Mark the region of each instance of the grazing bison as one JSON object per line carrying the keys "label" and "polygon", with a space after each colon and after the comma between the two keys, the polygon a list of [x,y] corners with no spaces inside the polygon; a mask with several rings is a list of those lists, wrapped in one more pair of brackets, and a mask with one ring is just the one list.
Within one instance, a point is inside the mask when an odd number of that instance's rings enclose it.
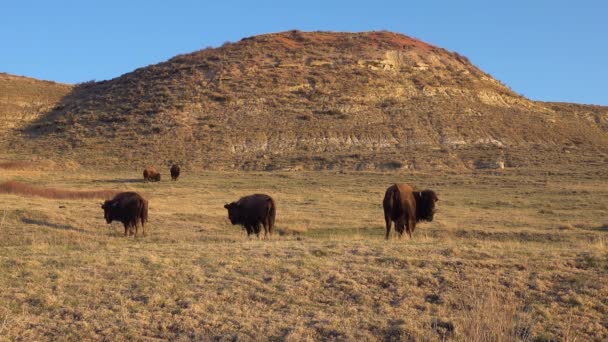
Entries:
{"label": "grazing bison", "polygon": [[116,195],[113,199],[105,201],[101,206],[104,211],[104,218],[108,224],[115,220],[123,223],[125,230],[125,237],[128,233],[133,234],[132,228],[135,228],[135,236],[137,236],[138,230],[138,222],[141,222],[142,233],[145,237],[145,223],[148,218],[148,201],[146,200],[139,194],[134,192],[123,192]]}
{"label": "grazing bison", "polygon": [[268,234],[272,235],[275,220],[276,210],[276,206],[274,201],[270,196],[263,194],[256,194],[240,198],[237,202],[235,202],[223,205],[228,211],[228,217],[233,225],[241,224],[246,230],[248,236],[254,232],[259,238],[260,228],[261,224],[264,228],[264,238]]}
{"label": "grazing bison", "polygon": [[176,181],[180,175],[180,169],[179,165],[175,164],[173,164],[170,169],[170,171],[171,177],[173,181]]}
{"label": "grazing bison", "polygon": [[143,173],[144,181],[159,181],[161,180],[161,176],[154,167],[150,166],[145,169],[144,169]]}
{"label": "grazing bison", "polygon": [[386,224],[386,233],[385,238],[388,239],[391,227],[391,221],[395,222],[395,230],[401,237],[405,229],[411,239],[414,231],[416,223],[420,221],[432,221],[435,210],[435,203],[439,200],[434,191],[430,190],[416,191],[408,184],[395,184],[387,188],[383,202],[384,213]]}

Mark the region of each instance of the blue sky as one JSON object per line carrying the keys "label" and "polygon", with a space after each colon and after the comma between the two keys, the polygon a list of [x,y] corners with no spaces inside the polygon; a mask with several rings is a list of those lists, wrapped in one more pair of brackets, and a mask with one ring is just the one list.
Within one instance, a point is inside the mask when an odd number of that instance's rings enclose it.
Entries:
{"label": "blue sky", "polygon": [[67,83],[111,79],[139,67],[161,62],[175,55],[235,41],[251,35],[295,29],[305,30],[353,31],[387,30],[402,33],[467,56],[475,65],[504,83],[518,93],[535,100],[571,102],[608,105],[608,1],[594,0],[563,1],[523,0],[499,1],[383,1],[379,0],[353,1],[308,0],[304,1],[162,1],[158,0],[54,1],[0,0],[0,72],[4,72]]}

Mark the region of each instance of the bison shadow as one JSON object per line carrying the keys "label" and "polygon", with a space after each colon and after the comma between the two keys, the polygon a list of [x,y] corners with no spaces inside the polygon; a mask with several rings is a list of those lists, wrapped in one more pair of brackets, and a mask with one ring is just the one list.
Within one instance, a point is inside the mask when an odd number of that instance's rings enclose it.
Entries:
{"label": "bison shadow", "polygon": [[608,223],[604,224],[594,228],[594,230],[608,232]]}
{"label": "bison shadow", "polygon": [[41,220],[34,219],[28,218],[21,218],[21,221],[26,224],[33,224],[47,227],[60,230],[72,231],[80,233],[90,234],[94,234],[92,232],[82,229],[73,227],[69,225],[53,223]]}

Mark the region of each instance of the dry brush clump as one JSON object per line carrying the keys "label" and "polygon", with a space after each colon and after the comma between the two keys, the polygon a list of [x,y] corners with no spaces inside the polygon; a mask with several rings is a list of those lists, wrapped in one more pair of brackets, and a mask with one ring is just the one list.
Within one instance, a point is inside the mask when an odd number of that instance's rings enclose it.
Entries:
{"label": "dry brush clump", "polygon": [[462,297],[458,304],[465,313],[459,320],[462,324],[462,335],[473,341],[532,341],[534,325],[532,314],[526,310],[522,301],[516,297],[511,289],[497,289],[488,286],[489,281],[483,282],[477,279],[472,288],[462,289]]}
{"label": "dry brush clump", "polygon": [[115,190],[95,190],[83,191],[85,190],[78,191],[62,189],[38,187],[33,185],[15,181],[7,181],[0,184],[0,193],[24,196],[35,196],[53,199],[92,199],[94,198],[107,199],[111,198],[119,192]]}

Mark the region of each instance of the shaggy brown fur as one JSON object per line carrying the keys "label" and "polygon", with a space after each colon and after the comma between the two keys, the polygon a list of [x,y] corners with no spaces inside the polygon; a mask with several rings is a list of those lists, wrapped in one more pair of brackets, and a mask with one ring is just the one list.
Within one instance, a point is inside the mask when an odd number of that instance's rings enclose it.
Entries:
{"label": "shaggy brown fur", "polygon": [[144,181],[160,181],[161,177],[161,176],[153,166],[150,166],[145,169],[144,168],[143,175]]}
{"label": "shaggy brown fur", "polygon": [[138,223],[141,222],[142,232],[143,236],[145,236],[145,223],[148,219],[148,201],[136,192],[124,192],[116,195],[113,199],[105,201],[101,206],[104,211],[104,218],[109,225],[114,220],[122,222],[125,229],[125,236],[133,234],[132,228],[135,228],[135,237],[137,237],[138,231]]}
{"label": "shaggy brown fur", "polygon": [[385,238],[388,239],[391,227],[391,222],[395,222],[395,229],[400,238],[405,230],[411,239],[417,222],[422,221],[432,221],[435,210],[435,203],[439,199],[433,190],[416,191],[409,184],[395,184],[387,188],[383,202],[384,213],[386,225],[386,233]]}
{"label": "shaggy brown fur", "polygon": [[264,228],[264,237],[266,238],[268,234],[272,235],[276,213],[276,205],[274,201],[270,196],[263,194],[256,194],[240,198],[237,202],[235,202],[223,205],[228,211],[228,215],[230,220],[233,225],[239,224],[245,227],[248,237],[251,233],[255,233],[259,238],[260,228],[260,223]]}
{"label": "shaggy brown fur", "polygon": [[171,177],[173,181],[176,181],[180,175],[180,170],[181,172],[179,165],[175,164],[173,164],[170,169],[170,171]]}

